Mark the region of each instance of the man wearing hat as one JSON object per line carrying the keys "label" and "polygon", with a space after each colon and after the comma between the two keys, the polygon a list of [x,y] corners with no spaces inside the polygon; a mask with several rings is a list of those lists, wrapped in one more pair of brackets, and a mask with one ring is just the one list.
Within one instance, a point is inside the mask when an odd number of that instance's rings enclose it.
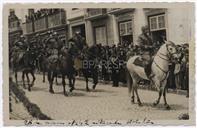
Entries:
{"label": "man wearing hat", "polygon": [[16,41],[13,49],[13,54],[16,58],[17,56],[17,61],[20,61],[26,51],[28,47],[28,45],[26,41],[24,36],[22,34],[19,39],[19,41]]}
{"label": "man wearing hat", "polygon": [[77,46],[81,51],[84,47],[85,46],[87,45],[85,41],[85,38],[81,36],[80,32],[76,32],[73,38],[73,39],[75,42]]}
{"label": "man wearing hat", "polygon": [[143,62],[143,64],[145,68],[145,72],[149,75],[150,75],[150,71],[151,72],[149,67],[150,65],[151,58],[153,50],[153,43],[151,37],[149,35],[149,31],[148,26],[143,26],[141,30],[142,30],[142,34],[138,37],[138,41],[141,52],[141,59]]}

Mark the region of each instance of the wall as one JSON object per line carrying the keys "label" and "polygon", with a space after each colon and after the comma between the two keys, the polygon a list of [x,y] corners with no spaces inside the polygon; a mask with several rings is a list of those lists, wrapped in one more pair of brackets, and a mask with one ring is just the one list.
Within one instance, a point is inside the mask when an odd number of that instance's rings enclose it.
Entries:
{"label": "wall", "polygon": [[172,41],[177,44],[179,44],[188,43],[191,39],[191,34],[190,36],[191,31],[191,27],[192,23],[191,25],[190,20],[189,18],[191,17],[189,11],[190,13],[189,9],[183,8],[179,8],[173,9],[175,8],[170,8],[169,10],[168,8],[167,14],[168,32],[167,30],[168,34],[168,40]]}

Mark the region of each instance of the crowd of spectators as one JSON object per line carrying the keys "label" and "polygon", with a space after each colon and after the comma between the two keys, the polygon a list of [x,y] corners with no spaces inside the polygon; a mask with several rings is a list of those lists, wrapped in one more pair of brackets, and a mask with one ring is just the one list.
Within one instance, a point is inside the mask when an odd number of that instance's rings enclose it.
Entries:
{"label": "crowd of spectators", "polygon": [[26,17],[26,22],[28,22],[38,19],[42,17],[51,15],[55,13],[57,13],[63,10],[61,9],[41,9],[29,15],[24,16]]}

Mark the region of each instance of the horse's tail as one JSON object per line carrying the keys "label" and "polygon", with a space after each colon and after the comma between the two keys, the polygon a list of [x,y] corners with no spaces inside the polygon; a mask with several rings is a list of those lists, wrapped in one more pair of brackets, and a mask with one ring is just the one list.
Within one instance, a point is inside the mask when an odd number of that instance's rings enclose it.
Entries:
{"label": "horse's tail", "polygon": [[132,87],[132,78],[128,70],[127,71],[127,83],[129,95],[131,93]]}

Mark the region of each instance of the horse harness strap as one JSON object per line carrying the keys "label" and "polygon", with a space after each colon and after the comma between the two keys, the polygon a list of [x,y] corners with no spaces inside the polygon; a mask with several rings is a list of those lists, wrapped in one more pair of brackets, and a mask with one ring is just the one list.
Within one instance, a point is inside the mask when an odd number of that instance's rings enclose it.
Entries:
{"label": "horse harness strap", "polygon": [[[156,55],[159,57],[164,60],[169,61],[169,58],[168,56],[163,54],[164,53],[158,53],[161,54],[159,55]],[[168,59],[164,58],[160,56],[161,55],[163,56],[168,57]]]}
{"label": "horse harness strap", "polygon": [[169,71],[166,71],[161,68],[155,61],[153,61],[160,70],[165,73],[165,78],[162,80],[160,81],[163,82],[165,80],[168,75]]}
{"label": "horse harness strap", "polygon": [[159,69],[165,73],[166,74],[170,71],[166,71],[159,66],[155,61],[153,61]]}

